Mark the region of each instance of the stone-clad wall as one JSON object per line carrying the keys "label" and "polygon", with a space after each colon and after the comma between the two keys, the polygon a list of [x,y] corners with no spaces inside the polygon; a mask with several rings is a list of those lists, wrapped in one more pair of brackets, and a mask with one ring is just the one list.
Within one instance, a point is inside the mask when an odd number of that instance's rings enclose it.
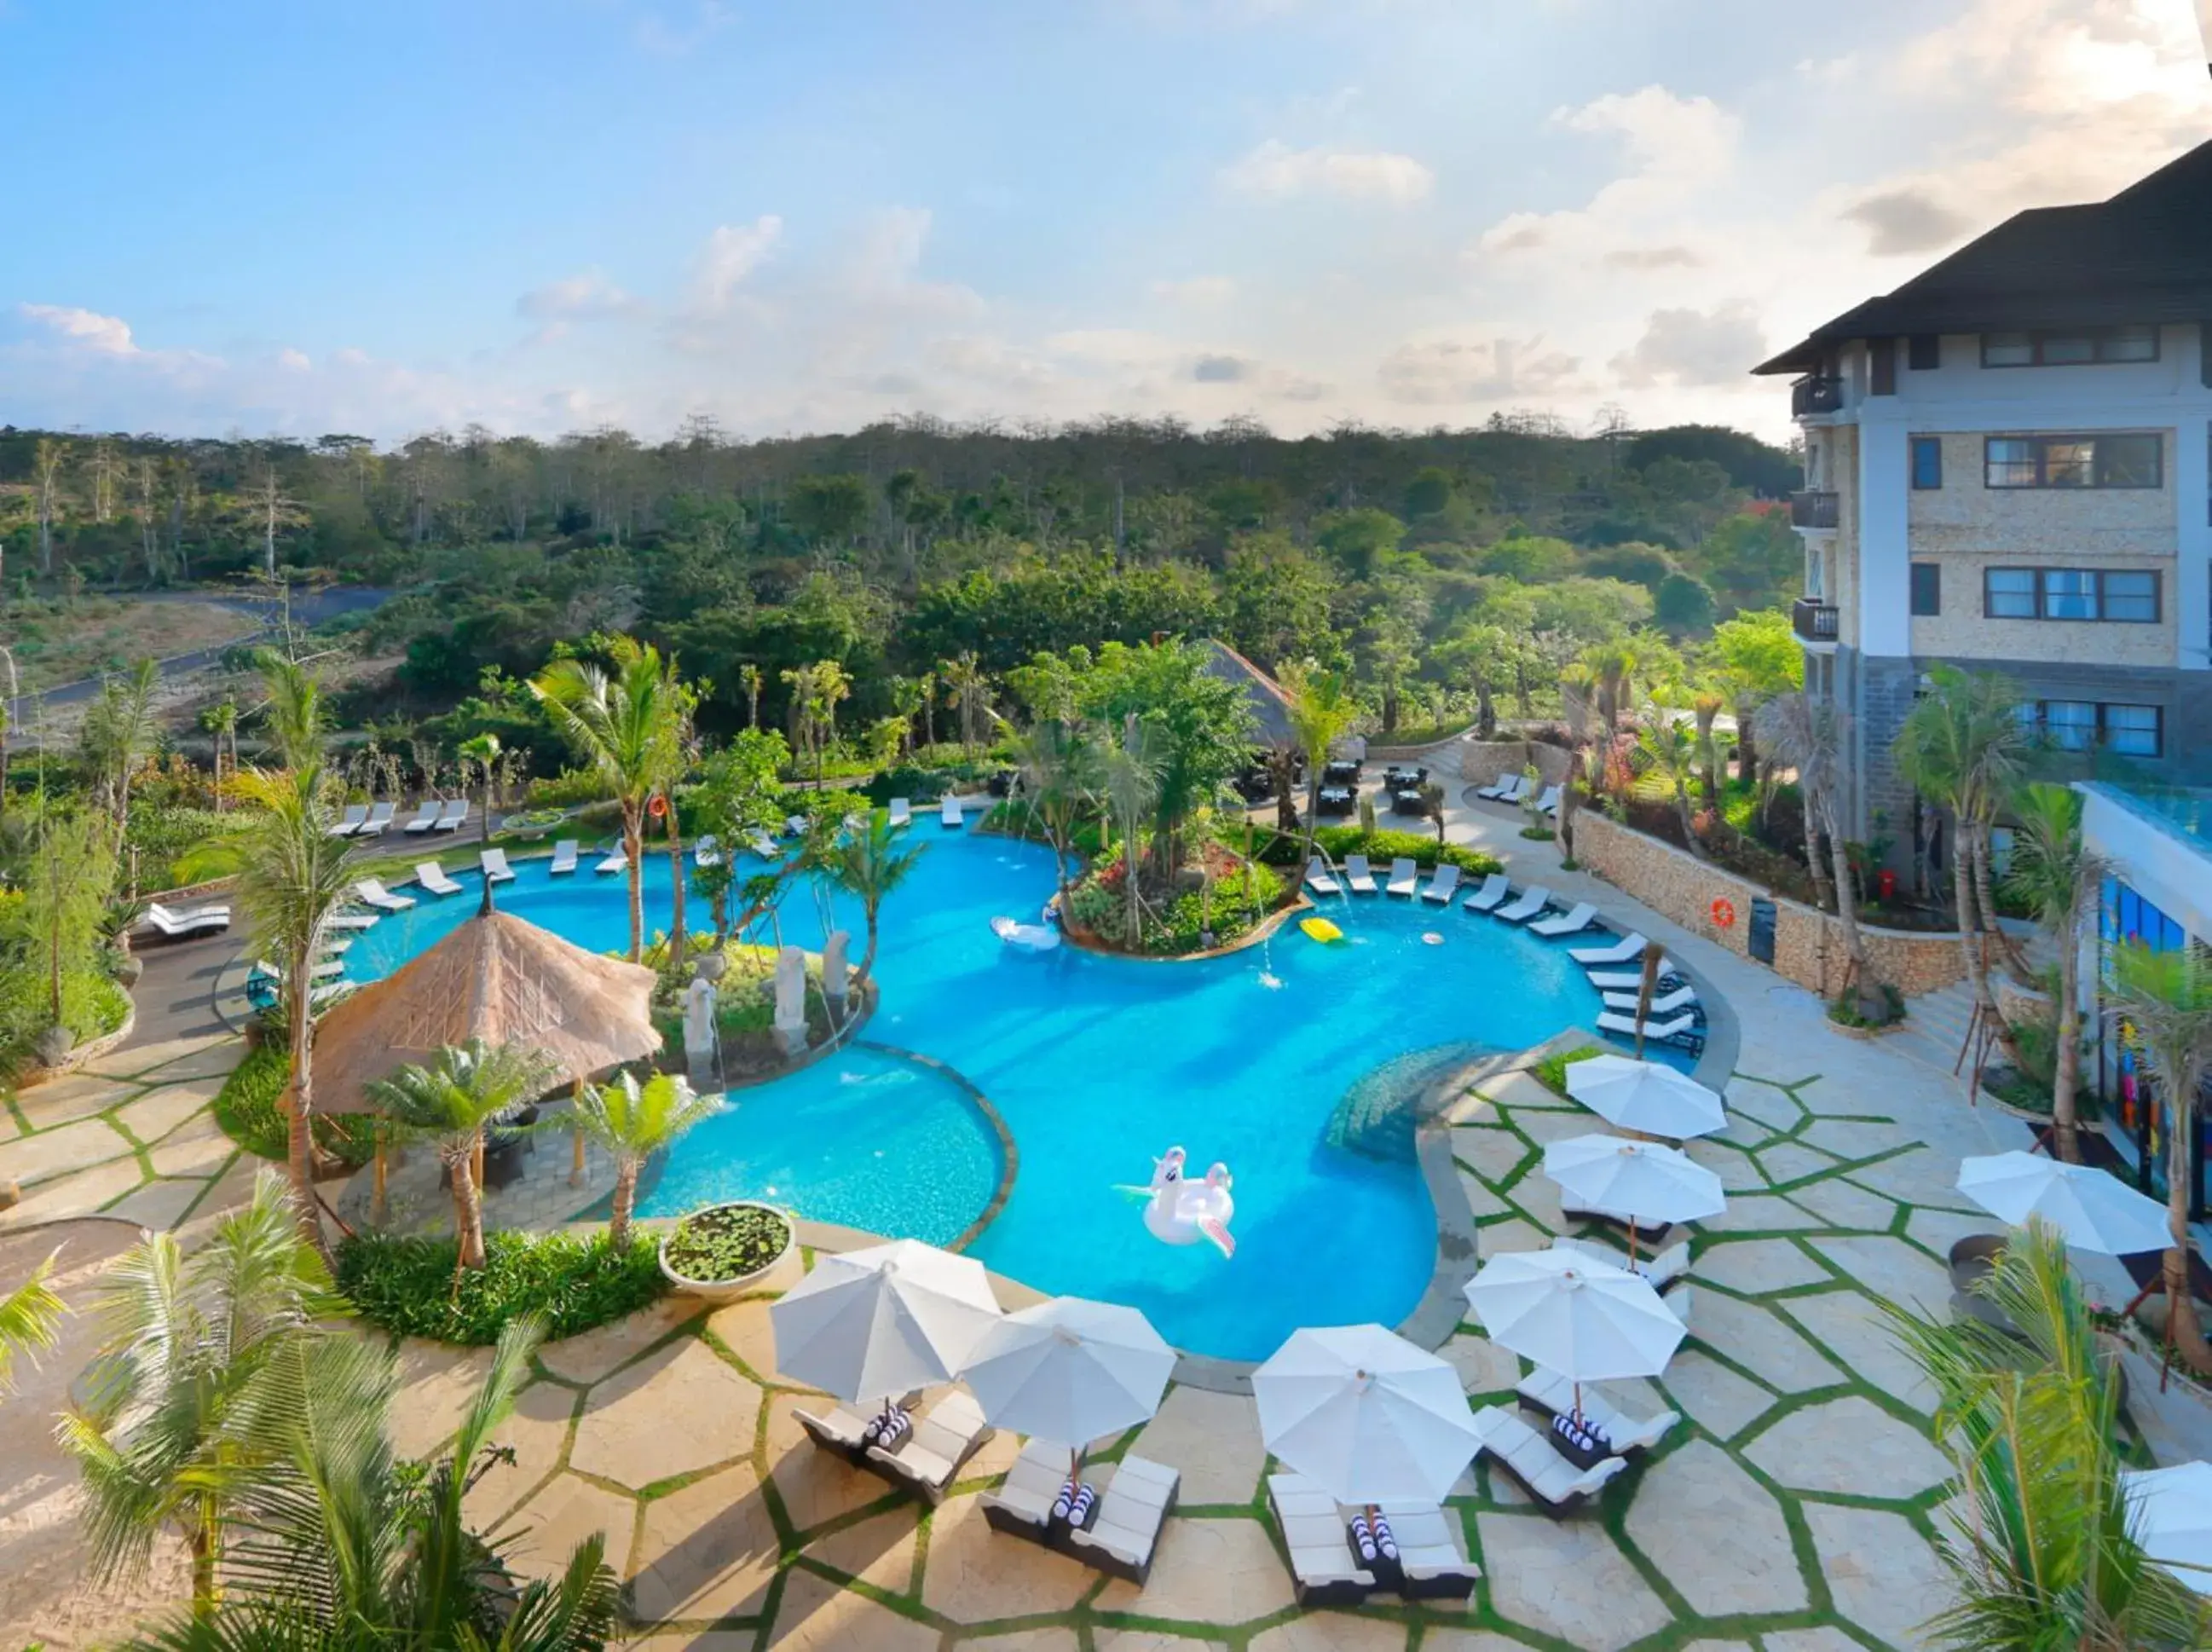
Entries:
{"label": "stone-clad wall", "polygon": [[[1584,869],[1621,889],[1693,932],[1747,957],[1751,901],[1770,895],[1764,887],[1611,820],[1593,807],[1578,811],[1574,820],[1575,854]],[[1787,979],[1831,999],[1842,990],[1847,957],[1838,920],[1784,897],[1773,896],[1777,908],[1775,970]],[[1957,935],[1900,932],[1861,924],[1862,938],[1875,974],[1910,997],[1947,987],[1962,979],[1964,965]],[[1725,928],[1715,921],[1711,909],[1717,899],[1731,903],[1735,920]]]}
{"label": "stone-clad wall", "polygon": [[1565,782],[1571,759],[1565,750],[1540,742],[1514,740],[1482,742],[1469,738],[1460,743],[1460,772],[1462,780],[1480,785],[1491,785],[1505,774],[1522,772],[1533,760],[1547,786]]}

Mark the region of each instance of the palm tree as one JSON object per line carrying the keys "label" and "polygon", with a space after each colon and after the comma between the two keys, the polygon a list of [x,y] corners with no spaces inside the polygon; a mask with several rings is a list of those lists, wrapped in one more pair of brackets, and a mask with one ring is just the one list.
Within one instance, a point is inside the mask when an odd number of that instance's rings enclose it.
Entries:
{"label": "palm tree", "polygon": [[2168,1200],[2172,1244],[2165,1254],[2163,1282],[2168,1312],[2169,1339],[2194,1373],[2212,1376],[2212,1348],[2208,1348],[2197,1318],[2189,1275],[2191,1171],[2200,1095],[2212,1060],[2212,972],[2191,949],[2160,952],[2131,940],[2112,950],[2115,1000],[2106,1013],[2132,1026],[2150,1072],[2156,1078],[2166,1121]]}
{"label": "palm tree", "polygon": [[642,838],[647,802],[681,762],[679,731],[683,710],[658,650],[625,635],[614,638],[608,652],[612,670],[568,658],[554,661],[530,682],[530,689],[619,804],[628,873],[630,926],[629,961],[641,962],[643,954]]}
{"label": "palm tree", "polygon": [[924,708],[931,691],[928,678],[895,675],[889,681],[890,699],[893,710],[900,720],[902,731],[899,749],[901,756],[909,751],[914,744],[915,719]]}
{"label": "palm tree", "polygon": [[483,816],[480,829],[480,842],[489,841],[493,810],[493,779],[501,747],[498,734],[487,731],[461,742],[455,750],[462,769],[464,790],[467,767],[472,762],[477,767],[483,782]]}
{"label": "palm tree", "polygon": [[[816,677],[814,665],[808,665],[783,669],[779,676],[791,691],[790,707],[793,722],[793,732],[799,757],[813,756],[817,738]],[[818,781],[820,772],[818,759],[816,765]]]}
{"label": "palm tree", "polygon": [[672,915],[668,956],[670,970],[679,976],[684,966],[688,940],[686,907],[688,880],[684,862],[684,846],[676,786],[690,769],[697,756],[694,716],[699,696],[696,689],[683,681],[672,653],[664,659],[665,697],[672,708],[668,738],[672,746],[659,791],[672,880]]}
{"label": "palm tree", "polygon": [[234,700],[228,698],[204,709],[198,719],[200,728],[210,735],[213,745],[213,767],[216,786],[216,808],[219,813],[225,806],[226,799],[222,784],[225,776],[224,748],[227,739],[230,749],[230,770],[234,773],[237,766],[235,742],[240,712]]}
{"label": "palm tree", "polygon": [[975,652],[968,649],[951,660],[939,662],[938,674],[949,698],[960,711],[962,747],[964,752],[972,752],[975,745],[978,714],[985,704],[988,680],[981,669]]}
{"label": "palm tree", "polygon": [[48,1283],[56,1253],[52,1253],[33,1270],[28,1278],[0,1297],[0,1390],[7,1388],[12,1378],[14,1362],[18,1356],[52,1346],[57,1327],[66,1308]]}
{"label": "palm tree", "polygon": [[1334,743],[1351,729],[1358,709],[1345,672],[1322,669],[1316,660],[1284,661],[1278,677],[1289,698],[1285,712],[1293,738],[1304,755],[1307,770],[1307,802],[1305,826],[1298,865],[1302,867],[1310,860],[1318,820],[1318,803],[1324,768]]}
{"label": "palm tree", "polygon": [[836,708],[851,695],[852,679],[840,661],[826,659],[815,663],[813,683],[814,708],[819,734],[817,753],[817,784],[822,780],[827,751],[836,744]]}
{"label": "palm tree", "polygon": [[1695,720],[1696,740],[1701,764],[1702,786],[1707,806],[1714,812],[1717,821],[1722,817],[1723,806],[1720,773],[1719,744],[1714,731],[1717,715],[1729,706],[1728,698],[1718,688],[1709,683],[1692,689],[1689,704]]}
{"label": "palm tree", "polygon": [[281,767],[296,770],[320,764],[323,755],[325,720],[320,679],[305,666],[275,648],[264,647],[256,654],[256,663],[268,696],[259,709],[268,742],[275,748]]}
{"label": "palm tree", "polygon": [[2008,890],[2031,907],[2057,946],[2058,981],[2052,1123],[2057,1156],[2069,1162],[2080,1162],[2075,1101],[2081,1060],[2080,971],[2081,944],[2096,912],[2107,866],[2101,858],[2086,847],[2081,827],[2083,798],[2069,786],[2034,781],[2019,789],[2011,809],[2018,823],[2007,880]]}
{"label": "palm tree", "polygon": [[1054,852],[1060,911],[1064,920],[1070,908],[1069,862],[1073,852],[1073,835],[1076,823],[1092,804],[1099,775],[1096,748],[1079,732],[1056,720],[1042,720],[1023,730],[998,720],[1010,742],[1024,803],[1043,823]]}
{"label": "palm tree", "polygon": [[317,1322],[347,1312],[320,1256],[295,1233],[283,1184],[272,1170],[263,1170],[246,1205],[220,1218],[208,1242],[187,1260],[173,1235],[152,1234],[123,1255],[109,1272],[98,1311],[106,1334],[84,1405],[61,1418],[58,1438],[80,1465],[85,1493],[84,1526],[92,1575],[99,1582],[143,1569],[157,1533],[166,1526],[179,1530],[192,1561],[192,1611],[204,1619],[214,1610],[234,1498],[247,1472],[268,1454],[246,1423],[252,1400],[285,1353],[323,1334]]}
{"label": "palm tree", "polygon": [[1978,1021],[1994,1036],[2006,1060],[2016,1068],[2022,1065],[2017,1042],[1996,1005],[1980,937],[1995,931],[2006,946],[1993,904],[1980,903],[1985,895],[1988,832],[2001,802],[2012,790],[2027,738],[2017,714],[2018,698],[2003,679],[1992,673],[1968,673],[1939,664],[1929,670],[1929,689],[1914,703],[1892,747],[1899,772],[1921,794],[1951,811],[1954,823],[1953,849],[1954,893],[1966,975],[1975,993]]}
{"label": "palm tree", "polygon": [[424,1063],[404,1065],[387,1078],[366,1086],[366,1094],[380,1107],[385,1127],[400,1139],[429,1140],[449,1173],[459,1267],[476,1268],[484,1266],[483,1215],[475,1167],[488,1124],[532,1101],[554,1080],[556,1070],[542,1052],[520,1045],[489,1046],[478,1039],[441,1049]]}
{"label": "palm tree", "polygon": [[[1850,742],[1846,716],[1831,701],[1816,701],[1800,691],[1775,697],[1761,708],[1770,739],[1783,761],[1796,768],[1806,826],[1808,858],[1817,885],[1827,882],[1845,946],[1848,973],[1846,987],[1860,1019],[1878,1026],[1891,1020],[1887,987],[1874,976],[1856,915],[1856,893],[1842,821],[1843,783]],[[1826,880],[1820,877],[1819,837],[1824,829],[1827,839],[1832,872]]]}
{"label": "palm tree", "polygon": [[94,774],[119,837],[128,828],[131,784],[134,774],[154,749],[161,732],[154,705],[161,669],[151,658],[137,660],[125,677],[107,677],[86,714],[80,736],[87,762]]}
{"label": "palm tree", "polygon": [[696,1094],[683,1076],[658,1072],[642,1084],[631,1072],[623,1072],[610,1084],[580,1088],[574,1104],[572,1125],[609,1152],[617,1169],[609,1230],[613,1247],[618,1251],[627,1247],[639,1175],[645,1163],[696,1125],[724,1110],[720,1096]]}
{"label": "palm tree", "polygon": [[1637,731],[1638,744],[1664,778],[1670,782],[1685,844],[1693,856],[1700,859],[1708,859],[1707,853],[1693,826],[1687,784],[1697,770],[1698,749],[1693,737],[1669,711],[1656,705],[1650,708]]}
{"label": "palm tree", "polygon": [[2206,1608],[2185,1585],[2153,1562],[2130,1534],[2131,1509],[2116,1443],[2119,1395],[2113,1361],[2097,1335],[2091,1309],[2057,1234],[2037,1223],[2009,1240],[1994,1272],[1974,1287],[2017,1338],[1960,1313],[1930,1321],[1884,1304],[1899,1339],[1940,1395],[1934,1436],[1955,1464],[1958,1520],[1939,1522],[1938,1551],[1955,1584],[1956,1601],[1923,1629],[1934,1643],[1968,1652],[2126,1652],[2127,1648],[2203,1646]]}
{"label": "palm tree", "polygon": [[272,773],[251,766],[232,781],[244,811],[241,819],[223,835],[210,841],[186,858],[195,876],[231,876],[238,881],[238,900],[252,919],[258,944],[279,964],[288,1028],[290,1088],[287,1103],[291,1187],[302,1235],[320,1251],[325,1244],[313,1194],[312,975],[331,919],[343,902],[351,881],[345,840],[332,837],[324,771],[318,758],[306,768]]}
{"label": "palm tree", "polygon": [[1134,950],[1141,941],[1139,847],[1142,828],[1159,795],[1165,764],[1135,713],[1127,714],[1119,738],[1109,734],[1104,741],[1102,786],[1123,836],[1122,863],[1127,898],[1127,944]]}
{"label": "palm tree", "polygon": [[869,977],[878,947],[880,908],[884,901],[909,877],[927,847],[924,844],[901,850],[901,836],[890,823],[887,810],[872,810],[865,824],[843,835],[832,847],[825,869],[836,885],[862,902],[867,938],[856,973],[857,982],[864,985]]}
{"label": "palm tree", "polygon": [[397,1358],[382,1343],[346,1337],[289,1347],[250,1407],[250,1425],[268,1457],[235,1497],[239,1539],[225,1558],[229,1589],[212,1617],[155,1626],[131,1646],[171,1652],[439,1652],[455,1647],[510,1652],[597,1652],[613,1637],[619,1588],[598,1534],[575,1546],[557,1578],[518,1584],[501,1555],[511,1539],[487,1541],[468,1527],[465,1494],[497,1455],[491,1439],[525,1383],[541,1326],[527,1318],[504,1327],[487,1375],[449,1447],[421,1465],[400,1460],[391,1444],[391,1421],[399,1400]]}
{"label": "palm tree", "polygon": [[1624,641],[1614,641],[1593,645],[1583,652],[1583,661],[1590,672],[1595,688],[1598,714],[1607,739],[1618,732],[1620,720],[1626,709],[1630,680],[1637,662],[1633,649]]}
{"label": "palm tree", "polygon": [[756,663],[748,662],[740,665],[738,672],[739,682],[746,695],[748,712],[748,728],[758,728],[758,707],[763,677],[759,667]]}

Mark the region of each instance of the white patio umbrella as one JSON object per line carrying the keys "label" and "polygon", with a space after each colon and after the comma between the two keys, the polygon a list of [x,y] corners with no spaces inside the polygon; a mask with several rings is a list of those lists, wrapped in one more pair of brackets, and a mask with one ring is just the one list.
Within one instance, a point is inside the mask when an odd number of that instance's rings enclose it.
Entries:
{"label": "white patio umbrella", "polygon": [[1726,1209],[1726,1199],[1719,1176],[1675,1148],[1598,1133],[1557,1140],[1547,1146],[1542,1169],[1580,1208],[1623,1216],[1630,1220],[1630,1260],[1635,1260],[1636,1225],[1642,1220],[1671,1223],[1712,1216]]}
{"label": "white patio umbrella", "polygon": [[980,1339],[960,1373],[991,1424],[1068,1447],[1077,1452],[1098,1437],[1146,1422],[1156,1413],[1176,1357],[1144,1315],[1132,1308],[1063,1296],[1000,1318]]}
{"label": "white patio umbrella", "polygon": [[1656,1375],[1662,1371],[1687,1331],[1642,1275],[1572,1252],[1548,1251],[1504,1254],[1485,1264],[1463,1291],[1492,1342],[1566,1377],[1576,1385],[1576,1410],[1579,1419],[1579,1387],[1583,1382]]}
{"label": "white patio umbrella", "polygon": [[981,1263],[917,1242],[901,1241],[820,1258],[802,1282],[770,1305],[778,1370],[782,1376],[856,1403],[884,1399],[953,1378],[1001,1314]]}
{"label": "white patio umbrella", "polygon": [[1701,1136],[1724,1128],[1728,1119],[1720,1095],[1666,1064],[1607,1054],[1566,1066],[1568,1094],[1618,1128],[1678,1140]]}
{"label": "white patio umbrella", "polygon": [[2124,1255],[2166,1248],[2172,1242],[2166,1207],[2097,1167],[2069,1163],[2021,1151],[1962,1160],[1956,1188],[2008,1225],[2023,1225],[2033,1218],[2051,1224],[2070,1246],[2102,1254]]}
{"label": "white patio umbrella", "polygon": [[2167,1468],[2121,1472],[2123,1491],[2133,1506],[2132,1533],[2149,1558],[2162,1565],[2198,1594],[2212,1594],[2212,1464],[2198,1460]]}
{"label": "white patio umbrella", "polygon": [[1264,1441],[1270,1451],[1296,1472],[1313,1479],[1340,1503],[1441,1502],[1480,1445],[1460,1376],[1451,1365],[1376,1324],[1298,1329],[1252,1376]]}

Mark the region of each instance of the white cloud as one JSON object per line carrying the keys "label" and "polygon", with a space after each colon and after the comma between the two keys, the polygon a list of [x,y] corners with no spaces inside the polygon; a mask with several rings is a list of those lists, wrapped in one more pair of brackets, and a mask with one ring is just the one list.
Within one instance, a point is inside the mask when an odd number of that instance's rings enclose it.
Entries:
{"label": "white cloud", "polygon": [[783,224],[781,216],[769,213],[747,224],[718,226],[710,234],[697,258],[693,286],[695,307],[713,314],[728,307],[738,288],[768,258],[782,236]]}
{"label": "white cloud", "polygon": [[304,373],[313,370],[313,361],[307,354],[294,348],[287,348],[278,352],[277,364],[287,371]]}
{"label": "white cloud", "polygon": [[1579,362],[1575,356],[1554,346],[1541,335],[1516,337],[1493,332],[1457,332],[1418,337],[1401,343],[1382,360],[1377,370],[1378,383],[1391,402],[1424,407],[1468,406],[1504,401],[1541,400],[1575,386]]}
{"label": "white cloud", "polygon": [[517,313],[525,318],[543,322],[556,322],[619,313],[636,308],[639,301],[595,269],[580,272],[526,293],[517,301]]}
{"label": "white cloud", "polygon": [[1322,193],[1352,199],[1375,199],[1402,206],[1427,197],[1435,179],[1431,168],[1410,155],[1391,152],[1346,150],[1319,147],[1295,149],[1276,139],[1267,139],[1223,171],[1224,182],[1240,192],[1281,199]]}
{"label": "white cloud", "polygon": [[1653,312],[1637,345],[1613,358],[1609,365],[1626,389],[1645,390],[1667,382],[1680,387],[1739,384],[1748,368],[1768,353],[1756,311],[1748,304],[1738,301],[1705,312],[1684,307]]}
{"label": "white cloud", "polygon": [[83,308],[26,302],[18,307],[21,315],[83,349],[106,355],[128,356],[143,353],[134,340],[131,326],[123,319]]}
{"label": "white cloud", "polygon": [[1233,278],[1223,276],[1207,276],[1174,280],[1157,280],[1151,283],[1150,291],[1153,297],[1169,304],[1194,308],[1214,308],[1227,303],[1237,295],[1238,284]]}

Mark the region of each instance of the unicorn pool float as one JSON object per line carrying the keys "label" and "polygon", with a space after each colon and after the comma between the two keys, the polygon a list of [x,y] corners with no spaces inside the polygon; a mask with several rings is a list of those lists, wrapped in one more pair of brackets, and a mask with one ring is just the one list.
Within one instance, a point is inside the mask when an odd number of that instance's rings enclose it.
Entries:
{"label": "unicorn pool float", "polygon": [[1202,1238],[1212,1243],[1225,1258],[1233,1256],[1236,1243],[1228,1228],[1234,1213],[1231,1175],[1224,1163],[1216,1162],[1200,1181],[1186,1178],[1187,1151],[1178,1145],[1156,1161],[1152,1178],[1147,1187],[1128,1189],[1146,1197],[1144,1223],[1154,1237],[1170,1245],[1188,1246]]}

